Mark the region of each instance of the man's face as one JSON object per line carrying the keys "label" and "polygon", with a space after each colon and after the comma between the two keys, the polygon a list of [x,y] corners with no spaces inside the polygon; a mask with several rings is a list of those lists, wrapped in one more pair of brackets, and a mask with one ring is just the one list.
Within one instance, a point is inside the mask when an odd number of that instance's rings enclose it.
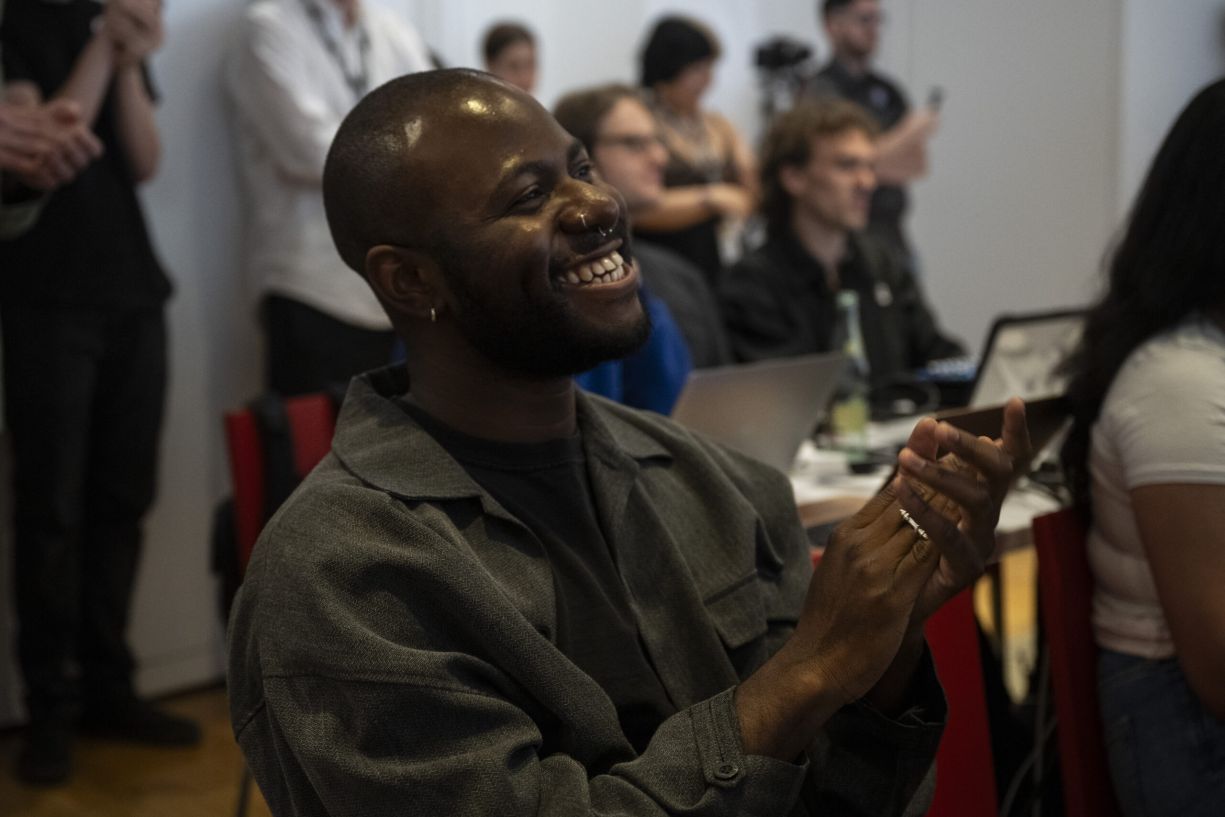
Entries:
{"label": "man's face", "polygon": [[663,192],[663,173],[667,160],[667,151],[657,134],[655,119],[642,103],[632,97],[624,97],[617,102],[600,121],[591,155],[602,178],[619,191],[624,198],[631,213],[656,204]]}
{"label": "man's face", "polygon": [[870,59],[877,49],[880,31],[883,21],[883,13],[878,0],[856,0],[847,6],[830,14],[826,19],[826,28],[835,51],[857,59],[865,60]]}
{"label": "man's face", "polygon": [[528,93],[532,93],[536,83],[537,65],[535,45],[525,40],[519,40],[502,49],[488,67],[489,72]]}
{"label": "man's face", "polygon": [[636,350],[650,331],[638,297],[638,277],[631,260],[625,206],[619,194],[595,175],[585,151],[533,98],[492,81],[449,103],[447,112],[430,118],[416,139],[413,160],[423,176],[429,214],[426,234],[433,234],[449,294],[446,307],[468,343],[489,360],[519,375],[552,377],[574,374]]}
{"label": "man's face", "polygon": [[872,138],[861,130],[854,129],[838,134],[813,137],[809,162],[801,167],[786,167],[781,170],[783,185],[793,199],[795,208],[804,216],[833,229],[852,231],[863,229],[867,224],[869,203],[876,184],[875,170],[876,149]]}

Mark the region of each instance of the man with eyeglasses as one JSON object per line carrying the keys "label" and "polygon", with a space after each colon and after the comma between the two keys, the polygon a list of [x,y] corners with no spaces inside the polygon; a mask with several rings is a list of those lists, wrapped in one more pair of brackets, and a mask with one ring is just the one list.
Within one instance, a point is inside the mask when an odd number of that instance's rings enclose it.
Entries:
{"label": "man with eyeglasses", "polygon": [[[658,135],[655,120],[636,89],[618,83],[574,91],[559,100],[554,113],[561,125],[584,144],[599,174],[623,195],[631,217],[658,202],[664,193],[663,175],[668,153]],[[714,296],[702,272],[688,260],[665,248],[640,240],[634,244],[648,290],[665,303],[683,332],[695,368],[721,365],[731,362],[731,349]]]}
{"label": "man with eyeglasses", "polygon": [[872,198],[869,219],[870,230],[910,257],[911,252],[901,223],[909,205],[905,185],[926,174],[926,144],[938,125],[938,92],[933,92],[933,97],[924,111],[912,112],[905,93],[893,80],[873,70],[871,63],[878,47],[880,31],[886,19],[879,0],[821,0],[821,17],[833,52],[831,60],[818,74],[812,88],[813,96],[837,96],[858,104],[867,110],[879,126],[877,173],[879,184]]}

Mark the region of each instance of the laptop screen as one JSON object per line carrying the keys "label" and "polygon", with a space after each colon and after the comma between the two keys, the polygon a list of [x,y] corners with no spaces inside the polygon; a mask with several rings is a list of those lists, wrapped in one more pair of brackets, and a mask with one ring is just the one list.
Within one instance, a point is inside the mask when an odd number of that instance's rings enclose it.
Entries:
{"label": "laptop screen", "polygon": [[990,332],[969,405],[979,407],[1000,404],[1015,395],[1029,401],[1061,395],[1066,387],[1066,378],[1057,372],[1058,367],[1079,341],[1085,314],[1083,310],[1064,310],[1020,315],[1005,315],[997,318]]}

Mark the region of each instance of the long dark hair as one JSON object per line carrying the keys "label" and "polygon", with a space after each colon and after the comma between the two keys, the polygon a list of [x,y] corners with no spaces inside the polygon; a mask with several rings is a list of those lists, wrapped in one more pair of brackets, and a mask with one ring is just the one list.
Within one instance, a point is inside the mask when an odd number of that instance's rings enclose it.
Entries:
{"label": "long dark hair", "polygon": [[1067,394],[1074,422],[1061,453],[1076,501],[1088,507],[1090,429],[1097,418],[1110,385],[1128,356],[1142,343],[1162,331],[1178,324],[1198,308],[1213,308],[1225,303],[1225,80],[1219,80],[1202,89],[1184,109],[1165,138],[1149,170],[1122,235],[1108,260],[1106,292],[1089,313],[1082,340],[1063,368],[1071,376]]}

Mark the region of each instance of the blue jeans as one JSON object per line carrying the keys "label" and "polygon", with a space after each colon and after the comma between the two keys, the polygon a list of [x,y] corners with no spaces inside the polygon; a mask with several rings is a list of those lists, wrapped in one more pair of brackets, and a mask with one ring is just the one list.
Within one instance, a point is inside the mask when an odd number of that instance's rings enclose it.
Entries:
{"label": "blue jeans", "polygon": [[1189,686],[1176,659],[1151,660],[1102,649],[1098,665],[1100,703],[1111,775],[1124,817],[1219,817],[1225,813],[1225,723],[1209,714]]}

